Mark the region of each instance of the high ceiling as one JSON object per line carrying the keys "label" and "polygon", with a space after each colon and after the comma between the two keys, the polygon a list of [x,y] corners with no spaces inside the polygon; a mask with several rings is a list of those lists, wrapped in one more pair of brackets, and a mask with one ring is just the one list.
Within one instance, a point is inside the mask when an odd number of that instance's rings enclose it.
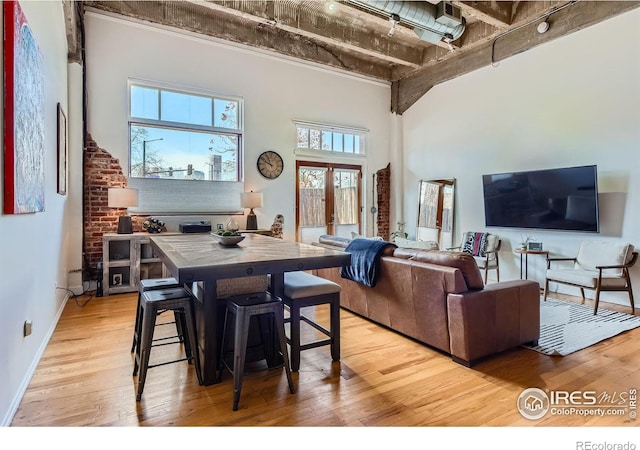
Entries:
{"label": "high ceiling", "polygon": [[[190,31],[342,70],[355,74],[389,82],[392,86],[391,110],[401,114],[434,85],[508,57],[640,6],[638,1],[455,1],[451,2],[425,1],[372,1],[294,0],[266,1],[253,0],[249,1],[86,1],[79,3],[83,9],[91,8]],[[537,27],[543,22],[549,23],[548,30],[541,33]],[[68,16],[78,12],[67,5]],[[76,48],[70,39],[70,57]],[[70,31],[70,38],[78,33]]]}

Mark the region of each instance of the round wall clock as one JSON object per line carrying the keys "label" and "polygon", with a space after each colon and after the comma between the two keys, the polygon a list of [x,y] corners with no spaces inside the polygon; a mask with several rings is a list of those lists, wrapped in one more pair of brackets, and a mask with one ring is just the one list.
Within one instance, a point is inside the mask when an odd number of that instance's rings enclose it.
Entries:
{"label": "round wall clock", "polygon": [[282,157],[278,153],[274,151],[264,151],[258,158],[257,162],[257,166],[258,170],[262,176],[268,179],[275,179],[282,173],[284,165]]}

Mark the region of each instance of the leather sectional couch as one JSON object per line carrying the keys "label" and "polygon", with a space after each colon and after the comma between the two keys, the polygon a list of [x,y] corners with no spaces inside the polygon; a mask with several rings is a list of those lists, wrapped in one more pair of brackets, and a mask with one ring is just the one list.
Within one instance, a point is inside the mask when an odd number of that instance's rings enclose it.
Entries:
{"label": "leather sectional couch", "polygon": [[[341,284],[341,306],[346,309],[421,342],[451,355],[454,361],[469,366],[486,357],[524,344],[536,342],[539,338],[540,320],[540,292],[538,282],[524,280],[510,281],[484,285],[480,271],[471,255],[459,252],[397,248],[390,245],[380,259],[380,274],[375,287],[368,287],[341,277],[339,267],[314,271],[317,275]],[[320,236],[318,245],[344,250],[351,240],[332,236]]]}

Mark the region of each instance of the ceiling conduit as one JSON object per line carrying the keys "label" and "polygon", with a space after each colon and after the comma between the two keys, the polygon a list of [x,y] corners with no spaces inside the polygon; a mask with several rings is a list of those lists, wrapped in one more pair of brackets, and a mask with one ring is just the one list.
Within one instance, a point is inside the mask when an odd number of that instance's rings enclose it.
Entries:
{"label": "ceiling conduit", "polygon": [[[425,1],[388,1],[366,0],[347,0],[346,3],[350,3],[373,12],[387,16],[392,20],[398,20],[402,23],[412,27],[420,39],[436,44],[442,41],[449,43],[458,39],[465,30],[465,19],[459,14],[460,10],[447,2],[441,2],[438,6]],[[453,15],[446,13],[454,11]]]}

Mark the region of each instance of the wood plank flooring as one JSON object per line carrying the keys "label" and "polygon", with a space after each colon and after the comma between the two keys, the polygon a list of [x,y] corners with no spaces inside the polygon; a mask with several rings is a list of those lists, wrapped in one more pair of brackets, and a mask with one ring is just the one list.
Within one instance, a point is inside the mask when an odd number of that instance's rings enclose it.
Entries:
{"label": "wood plank flooring", "polygon": [[[200,426],[395,427],[563,426],[634,427],[640,423],[628,416],[546,415],[543,419],[532,421],[523,418],[516,409],[517,398],[525,388],[535,387],[547,390],[592,390],[613,394],[640,388],[640,329],[629,331],[566,357],[550,357],[525,349],[516,349],[489,359],[471,368],[460,366],[448,356],[343,310],[341,314],[342,360],[332,363],[327,346],[302,352],[301,371],[293,374],[297,392],[290,395],[283,369],[246,374],[238,412],[232,412],[232,378],[227,372],[220,384],[205,387],[198,384],[193,367],[184,362],[149,369],[142,401],[135,402],[136,378],[132,376],[133,357],[130,351],[135,313],[136,294],[123,294],[91,299],[83,298],[69,300],[12,422],[13,427],[40,426],[54,427],[105,426]],[[177,346],[153,347],[152,362],[179,355],[184,350]],[[316,317],[324,323],[328,323],[328,309],[319,308]],[[628,312],[629,308],[602,303],[601,307]],[[165,326],[165,334],[173,331],[172,326]]]}

